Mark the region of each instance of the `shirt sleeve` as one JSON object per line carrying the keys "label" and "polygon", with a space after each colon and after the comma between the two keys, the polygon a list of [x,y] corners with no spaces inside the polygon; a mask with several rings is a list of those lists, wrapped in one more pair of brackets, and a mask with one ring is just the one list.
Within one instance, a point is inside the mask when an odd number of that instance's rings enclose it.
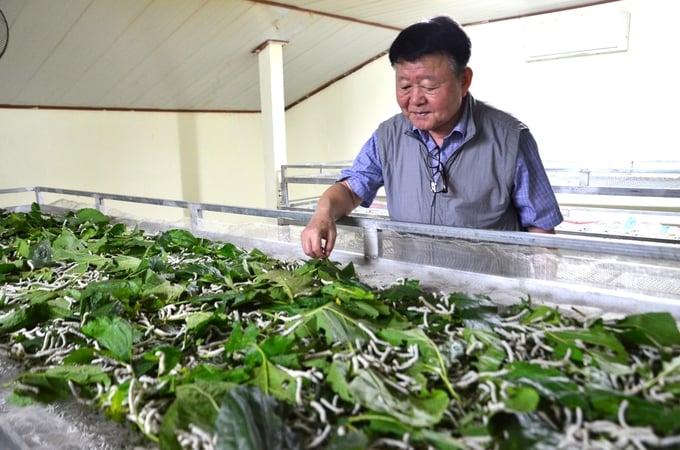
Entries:
{"label": "shirt sleeve", "polygon": [[353,192],[362,199],[361,207],[370,207],[374,200],[378,191],[384,184],[382,172],[382,166],[376,144],[376,136],[375,132],[362,147],[354,161],[351,167],[342,170],[339,177],[336,181],[347,180]]}
{"label": "shirt sleeve", "polygon": [[515,178],[514,202],[519,212],[521,225],[526,228],[531,226],[547,230],[551,230],[562,222],[563,217],[554,193],[539,155],[536,142],[529,130],[525,128],[520,135],[519,148]]}

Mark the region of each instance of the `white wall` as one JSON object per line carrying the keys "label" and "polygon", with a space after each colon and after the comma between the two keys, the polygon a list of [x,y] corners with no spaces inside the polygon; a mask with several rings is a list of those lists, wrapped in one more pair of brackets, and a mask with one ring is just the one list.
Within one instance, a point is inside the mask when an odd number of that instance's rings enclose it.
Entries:
{"label": "white wall", "polygon": [[[469,65],[474,71],[471,93],[476,97],[514,114],[531,128],[537,139],[544,160],[587,161],[680,160],[680,152],[675,143],[676,114],[671,113],[680,102],[680,90],[676,86],[680,73],[675,56],[675,21],[680,11],[680,3],[675,0],[630,0],[597,6],[591,9],[614,8],[630,12],[629,50],[625,52],[526,63],[523,37],[540,18],[526,18],[465,27],[472,40],[472,57]],[[288,114],[288,141],[289,163],[351,160],[379,122],[398,110],[393,91],[393,71],[384,57],[290,110]]]}
{"label": "white wall", "polygon": [[264,187],[262,182],[263,169],[260,114],[211,114],[144,112],[0,109],[0,124],[2,163],[0,167],[0,188],[40,186],[137,196],[233,205],[264,207]]}
{"label": "white wall", "polygon": [[393,71],[386,56],[366,65],[360,70],[334,84],[287,111],[287,138],[288,164],[314,162],[333,162],[353,159],[359,149],[371,135],[378,123],[390,116],[399,112],[399,108],[394,98],[394,86]]}
{"label": "white wall", "polygon": [[475,95],[515,114],[531,128],[539,143],[544,159],[598,161],[680,160],[680,155],[674,141],[675,117],[667,110],[680,102],[680,91],[675,87],[680,71],[673,55],[676,41],[674,37],[675,19],[680,11],[680,2],[672,0],[631,0],[625,2],[601,5],[590,10],[621,9],[630,12],[629,50],[625,52],[532,62],[525,62],[523,28],[535,25],[540,18],[532,18],[472,27],[468,30],[473,44],[471,67],[476,70],[472,88]]}

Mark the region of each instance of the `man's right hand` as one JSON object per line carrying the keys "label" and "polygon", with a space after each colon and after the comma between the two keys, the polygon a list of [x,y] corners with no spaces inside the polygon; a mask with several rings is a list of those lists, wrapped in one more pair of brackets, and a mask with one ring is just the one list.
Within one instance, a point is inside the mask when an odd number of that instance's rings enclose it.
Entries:
{"label": "man's right hand", "polygon": [[343,180],[332,185],[320,196],[315,212],[301,235],[303,251],[308,256],[315,258],[328,258],[335,245],[337,234],[336,220],[348,214],[361,203],[361,199],[352,191],[347,181]]}
{"label": "man's right hand", "polygon": [[315,213],[301,234],[301,238],[303,250],[306,255],[315,258],[328,258],[334,247],[337,234],[337,230],[334,219],[326,214]]}

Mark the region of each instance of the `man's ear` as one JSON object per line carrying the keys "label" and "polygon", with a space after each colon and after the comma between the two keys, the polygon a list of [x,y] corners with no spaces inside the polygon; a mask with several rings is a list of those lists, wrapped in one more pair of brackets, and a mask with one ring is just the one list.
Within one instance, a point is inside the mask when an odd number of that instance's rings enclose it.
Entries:
{"label": "man's ear", "polygon": [[465,96],[467,93],[470,87],[472,80],[473,76],[473,72],[471,68],[467,67],[464,70],[464,72],[461,77],[461,87],[463,96]]}

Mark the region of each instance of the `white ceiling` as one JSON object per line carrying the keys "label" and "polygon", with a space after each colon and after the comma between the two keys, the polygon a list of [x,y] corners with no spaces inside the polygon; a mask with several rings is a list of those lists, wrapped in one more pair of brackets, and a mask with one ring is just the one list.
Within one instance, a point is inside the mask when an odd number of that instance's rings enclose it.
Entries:
{"label": "white ceiling", "polygon": [[256,111],[260,110],[258,60],[253,50],[269,39],[286,41],[283,51],[285,104],[289,106],[385,53],[400,28],[437,14],[449,14],[464,25],[607,2],[564,0],[300,0],[274,1],[242,0],[0,0],[0,6],[10,26],[8,47],[0,62],[0,106],[213,111]]}

